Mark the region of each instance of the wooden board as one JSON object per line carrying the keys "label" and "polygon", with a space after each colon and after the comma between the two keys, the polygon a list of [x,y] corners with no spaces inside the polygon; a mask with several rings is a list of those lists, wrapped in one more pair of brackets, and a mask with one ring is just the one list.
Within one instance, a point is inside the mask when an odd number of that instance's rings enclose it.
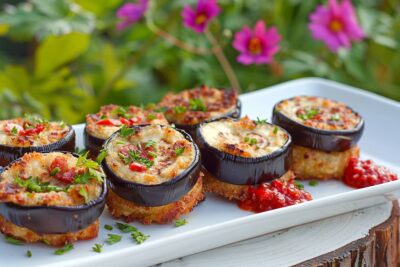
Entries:
{"label": "wooden board", "polygon": [[381,205],[299,226],[274,233],[225,246],[160,264],[163,267],[177,266],[185,267],[220,266],[244,266],[248,267],[271,266],[277,267],[282,266],[347,266],[395,266],[399,260],[399,206],[397,202],[389,203]]}

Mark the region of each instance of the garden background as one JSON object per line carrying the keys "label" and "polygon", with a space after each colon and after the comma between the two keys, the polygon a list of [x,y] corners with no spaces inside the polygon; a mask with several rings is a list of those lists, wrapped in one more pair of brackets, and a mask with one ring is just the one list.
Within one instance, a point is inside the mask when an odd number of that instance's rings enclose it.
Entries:
{"label": "garden background", "polygon": [[[62,119],[70,123],[84,122],[85,113],[94,113],[102,104],[140,105],[158,101],[168,91],[178,91],[204,84],[219,87],[231,87],[231,81],[221,65],[221,58],[215,52],[222,51],[237,77],[242,93],[259,89],[295,78],[311,76],[323,77],[359,87],[400,101],[400,0],[352,0],[359,23],[364,32],[364,38],[352,44],[351,49],[343,49],[333,52],[322,42],[314,39],[309,28],[310,16],[320,4],[326,5],[327,1],[303,0],[219,0],[220,13],[208,24],[209,34],[198,33],[184,26],[181,14],[185,4],[195,6],[197,1],[169,0],[149,1],[144,15],[122,29],[116,28],[121,19],[116,13],[127,1],[115,0],[46,0],[18,1],[0,0],[0,120],[21,115],[26,112],[37,113],[53,119]],[[281,37],[280,49],[269,64],[256,64],[244,65],[235,60],[239,54],[232,45],[235,34],[247,25],[251,28],[261,19],[268,27],[275,26]]]}

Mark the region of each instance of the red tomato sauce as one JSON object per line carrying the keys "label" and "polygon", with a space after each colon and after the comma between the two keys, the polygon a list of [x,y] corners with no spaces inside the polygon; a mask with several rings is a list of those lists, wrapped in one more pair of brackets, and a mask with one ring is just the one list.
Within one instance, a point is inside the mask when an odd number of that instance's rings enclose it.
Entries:
{"label": "red tomato sauce", "polygon": [[346,185],[356,188],[362,188],[384,183],[392,181],[398,180],[398,176],[393,172],[387,168],[383,166],[376,165],[372,160],[360,160],[357,158],[351,158],[349,163],[345,170],[343,181]]}
{"label": "red tomato sauce", "polygon": [[241,209],[252,211],[257,213],[280,208],[293,205],[304,202],[312,200],[311,194],[297,187],[293,179],[286,182],[279,180],[275,180],[270,183],[264,183],[257,186],[249,186],[248,191],[247,197],[244,201],[239,201],[238,204]]}

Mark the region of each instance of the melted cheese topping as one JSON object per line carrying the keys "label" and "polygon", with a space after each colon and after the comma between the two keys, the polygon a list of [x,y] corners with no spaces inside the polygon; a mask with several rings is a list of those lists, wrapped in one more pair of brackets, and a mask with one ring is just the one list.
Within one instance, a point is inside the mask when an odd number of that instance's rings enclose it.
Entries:
{"label": "melted cheese topping", "polygon": [[178,94],[169,93],[160,101],[158,108],[161,109],[165,109],[164,113],[170,123],[174,123],[188,125],[195,125],[210,119],[221,117],[231,112],[236,109],[238,98],[237,92],[233,90],[219,90],[205,86],[202,87],[183,91]]}
{"label": "melted cheese topping", "polygon": [[[125,113],[121,112],[121,107],[116,105],[110,105],[102,106],[99,112],[95,114],[88,114],[86,117],[86,128],[89,134],[102,139],[106,139],[111,136],[114,132],[118,131],[124,124],[128,126],[143,124],[157,124],[168,125],[168,122],[165,118],[163,114],[142,109],[138,107],[132,106],[125,108]],[[107,120],[111,123],[101,123]]]}
{"label": "melted cheese topping", "polygon": [[257,124],[246,116],[238,121],[231,119],[223,119],[203,124],[200,129],[201,134],[207,144],[221,151],[234,155],[250,158],[262,157],[271,153],[279,149],[287,143],[288,139],[287,133],[277,126],[266,123],[261,123]]}
{"label": "melted cheese topping", "polygon": [[307,96],[297,96],[283,101],[276,106],[277,110],[293,120],[307,126],[314,128],[325,130],[345,130],[354,129],[360,122],[362,118],[343,103],[321,97]]}
{"label": "melted cheese topping", "polygon": [[[43,130],[37,131],[35,134],[35,126],[28,126],[30,121],[20,118],[15,119],[7,120],[0,121],[0,144],[10,146],[22,147],[37,146],[41,146],[51,144],[56,142],[60,140],[66,136],[70,130],[70,128],[62,122],[51,122],[43,124],[39,124],[39,127],[43,127]],[[30,130],[31,133],[27,134]]]}
{"label": "melted cheese topping", "polygon": [[[70,154],[66,154],[58,152],[47,153],[43,153],[32,152],[24,155],[20,160],[4,170],[0,175],[0,202],[11,202],[19,205],[32,206],[36,205],[55,206],[75,206],[84,204],[99,197],[102,191],[102,181],[101,183],[94,179],[90,179],[86,184],[74,184],[66,183],[56,178],[51,173],[50,167],[53,161],[58,157],[66,159],[68,166],[68,170],[72,170],[79,174],[87,171],[86,167],[77,166],[77,158]],[[31,178],[36,179],[43,185],[47,183],[51,186],[57,187],[59,190],[47,190],[50,192],[34,192],[27,187],[21,186],[16,182],[17,180],[26,181]],[[83,186],[87,194],[86,200],[79,192]]]}
{"label": "melted cheese topping", "polygon": [[[172,179],[191,166],[195,158],[195,149],[193,144],[189,141],[178,131],[168,126],[150,125],[141,128],[131,135],[127,137],[122,137],[121,135],[117,135],[108,142],[107,150],[106,163],[114,173],[123,179],[134,182],[144,184],[159,184]],[[134,154],[138,156],[134,159],[130,158],[128,154]]]}

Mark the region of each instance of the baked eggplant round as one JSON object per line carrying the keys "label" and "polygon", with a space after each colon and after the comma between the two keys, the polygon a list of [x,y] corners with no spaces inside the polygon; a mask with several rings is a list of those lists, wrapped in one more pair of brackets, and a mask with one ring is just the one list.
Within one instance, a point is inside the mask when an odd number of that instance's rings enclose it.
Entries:
{"label": "baked eggplant round", "polygon": [[[110,192],[106,202],[113,216],[129,221],[137,219],[144,223],[167,223],[179,216],[190,211],[204,196],[202,192],[200,169],[201,165],[199,149],[186,132],[164,125],[136,125],[129,128],[124,127],[110,137],[104,145],[106,156],[102,163],[105,172],[108,178],[108,184]],[[180,208],[185,212],[171,217],[171,209],[175,209],[178,203],[191,206]],[[190,199],[186,198],[189,194]],[[153,214],[159,212],[161,214]]]}
{"label": "baked eggplant round", "polygon": [[174,124],[177,128],[182,129],[189,133],[196,141],[196,131],[200,123],[223,117],[239,118],[241,113],[241,103],[235,90],[228,89],[222,90],[202,85],[201,87],[189,90],[185,90],[177,94],[169,93],[161,100],[157,107],[158,110],[163,111],[165,116],[169,122]]}
{"label": "baked eggplant round", "polygon": [[34,152],[67,151],[73,152],[75,148],[75,132],[73,128],[63,122],[50,122],[37,116],[27,115],[23,118],[19,118],[0,121],[0,166],[5,166],[14,160],[24,155],[25,153]]}
{"label": "baked eggplant round", "polygon": [[261,120],[253,121],[246,116],[240,120],[236,120],[229,118],[222,118],[209,122],[201,124],[197,131],[199,146],[201,150],[204,168],[215,178],[225,183],[237,185],[253,185],[271,181],[280,177],[289,171],[291,159],[291,137],[284,129]]}
{"label": "baked eggplant round", "polygon": [[272,122],[287,130],[291,135],[293,139],[293,143],[300,146],[327,152],[336,152],[348,150],[357,144],[362,135],[364,127],[364,121],[358,113],[343,103],[325,98],[312,96],[298,96],[283,100],[276,104],[273,109],[273,113]]}
{"label": "baked eggplant round", "polygon": [[85,146],[90,152],[91,157],[96,157],[99,153],[104,143],[110,136],[124,125],[129,127],[133,125],[144,124],[160,124],[167,125],[168,123],[163,114],[161,113],[143,109],[139,107],[133,106],[124,107],[111,104],[110,105],[102,106],[97,114],[88,114],[86,117],[86,126],[84,130],[84,142]]}
{"label": "baked eggplant round", "polygon": [[43,153],[31,152],[14,161],[4,168],[0,174],[0,229],[3,233],[28,242],[36,242],[41,241],[56,246],[78,240],[94,238],[98,233],[98,219],[104,210],[107,191],[106,184],[104,180],[105,176],[99,164],[86,158],[86,155],[80,156],[66,152],[55,152]]}

